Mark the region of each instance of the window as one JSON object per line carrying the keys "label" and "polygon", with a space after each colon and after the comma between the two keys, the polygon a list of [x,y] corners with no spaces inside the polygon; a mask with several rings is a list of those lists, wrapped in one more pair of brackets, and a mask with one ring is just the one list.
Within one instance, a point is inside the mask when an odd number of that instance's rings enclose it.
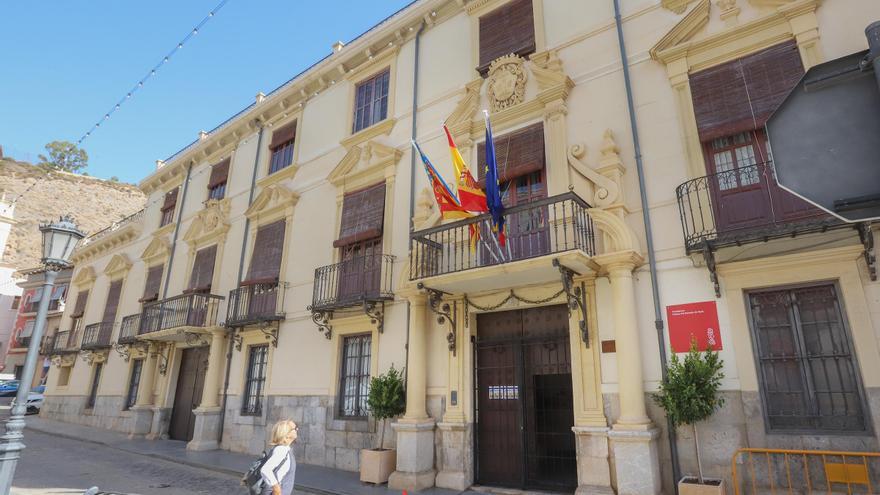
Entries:
{"label": "window", "polygon": [[127,410],[134,406],[136,403],[143,364],[143,359],[132,360],[132,367],[126,399],[125,408]]}
{"label": "window", "polygon": [[485,76],[492,61],[498,58],[512,53],[525,58],[536,51],[534,23],[534,16],[532,0],[514,0],[479,18],[479,65],[477,69],[480,74]]}
{"label": "window", "polygon": [[382,183],[344,195],[339,237],[332,245],[339,248],[341,265],[338,272],[337,295],[339,302],[352,302],[369,297],[377,297],[380,289],[382,258],[382,235],[384,220],[386,184]]}
{"label": "window", "polygon": [[113,323],[116,318],[123,281],[120,279],[111,282],[108,292],[107,299],[105,305],[102,321],[104,323]]}
{"label": "window", "polygon": [[11,310],[16,310],[19,308],[21,300],[21,296],[14,296],[12,303]]}
{"label": "window", "polygon": [[74,309],[70,316],[72,329],[75,334],[80,328],[82,323],[82,319],[87,303],[89,295],[89,289],[79,291]]}
{"label": "window", "polygon": [[367,396],[369,387],[370,373],[371,334],[352,336],[343,338],[343,350],[338,414],[340,417],[359,418],[367,416]]}
{"label": "window", "polygon": [[384,71],[358,84],[355,89],[355,102],[354,117],[352,134],[382,121],[387,117],[390,70],[386,68]]}
{"label": "window", "polygon": [[146,280],[143,297],[138,301],[142,303],[155,301],[158,299],[159,295],[162,277],[164,269],[164,265],[157,265],[148,268]]}
{"label": "window", "polygon": [[296,133],[296,121],[279,128],[273,132],[269,148],[271,152],[269,174],[274,173],[287,167],[292,164]]}
{"label": "window", "polygon": [[73,368],[69,366],[65,366],[60,368],[58,378],[57,386],[61,387],[68,386],[71,373],[71,368]]}
{"label": "window", "polygon": [[38,311],[39,302],[42,300],[43,294],[43,289],[44,288],[40,287],[36,289],[28,300],[25,312],[29,313]]}
{"label": "window", "polygon": [[18,336],[17,343],[19,347],[28,347],[35,325],[35,319],[30,319],[25,322],[24,326]]}
{"label": "window", "polygon": [[95,406],[98,388],[101,374],[103,366],[103,363],[96,363],[94,366],[93,379],[90,388],[86,406],[87,409],[91,409]]}
{"label": "window", "polygon": [[14,366],[14,370],[13,372],[15,380],[19,380],[19,382],[22,378],[24,367],[23,365],[16,365]]}
{"label": "window", "polygon": [[719,191],[725,191],[757,184],[760,182],[760,173],[758,164],[766,161],[766,149],[762,132],[756,131],[752,132],[744,132],[731,136],[718,137],[709,142],[707,148],[707,157],[714,166],[714,171]]}
{"label": "window", "polygon": [[197,251],[194,260],[189,285],[185,293],[209,293],[211,288],[217,248],[217,244],[209,247],[201,249]]}
{"label": "window", "polygon": [[225,197],[226,186],[231,158],[228,158],[215,165],[212,168],[208,186],[208,199],[220,200]]}
{"label": "window", "polygon": [[174,213],[176,206],[179,188],[180,187],[166,193],[163,204],[161,208],[161,216],[160,227],[167,225],[173,222]]}
{"label": "window", "polygon": [[848,331],[835,284],[827,283],[813,286],[750,292],[748,296],[751,314],[752,337],[756,356],[764,413],[768,432],[792,432],[826,433],[867,431],[868,426],[865,411],[863,390]]}
{"label": "window", "polygon": [[65,284],[54,287],[51,294],[49,307],[49,311],[56,311],[60,309],[64,301],[66,292],[69,287]]}
{"label": "window", "polygon": [[262,415],[262,394],[264,386],[268,361],[268,345],[256,345],[249,347],[249,355],[246,381],[241,413],[243,415]]}
{"label": "window", "polygon": [[260,283],[269,283],[278,281],[283,252],[286,224],[285,220],[279,220],[270,224],[260,226],[257,231],[247,277],[242,285],[250,285]]}

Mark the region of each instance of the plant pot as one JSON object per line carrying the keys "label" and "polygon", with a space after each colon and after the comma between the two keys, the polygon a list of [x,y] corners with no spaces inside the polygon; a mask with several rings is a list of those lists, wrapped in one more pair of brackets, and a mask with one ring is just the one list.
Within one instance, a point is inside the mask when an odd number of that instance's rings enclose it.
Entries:
{"label": "plant pot", "polygon": [[396,450],[392,449],[363,449],[360,453],[360,480],[363,482],[368,482],[376,484],[386,483],[392,473],[396,468]]}
{"label": "plant pot", "polygon": [[704,483],[699,483],[698,478],[686,476],[681,479],[678,483],[679,495],[725,495],[724,481],[719,479],[704,478]]}

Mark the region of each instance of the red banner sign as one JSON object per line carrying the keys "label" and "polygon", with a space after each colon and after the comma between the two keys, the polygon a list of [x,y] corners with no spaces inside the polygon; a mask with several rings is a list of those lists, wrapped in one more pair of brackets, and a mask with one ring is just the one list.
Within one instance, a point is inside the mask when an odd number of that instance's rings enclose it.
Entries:
{"label": "red banner sign", "polygon": [[715,301],[707,301],[677,305],[667,306],[667,318],[671,345],[673,352],[678,353],[688,352],[690,348],[692,339],[696,340],[698,350],[704,351],[710,346],[716,351],[722,349],[722,343],[720,334],[717,307]]}

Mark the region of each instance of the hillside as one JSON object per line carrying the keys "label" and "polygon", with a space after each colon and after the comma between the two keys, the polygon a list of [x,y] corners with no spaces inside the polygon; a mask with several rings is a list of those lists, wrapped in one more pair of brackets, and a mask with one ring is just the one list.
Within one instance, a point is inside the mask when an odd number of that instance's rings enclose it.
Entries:
{"label": "hillside", "polygon": [[14,215],[17,224],[13,226],[8,245],[2,260],[18,269],[36,266],[40,260],[41,240],[38,223],[53,220],[66,213],[73,216],[80,228],[88,234],[96,232],[104,227],[141,209],[145,203],[145,196],[138,188],[130,184],[109,181],[82,175],[60,172],[50,173],[27,163],[7,159],[0,159],[0,195],[5,196],[5,202],[11,202],[27,191],[16,203]]}

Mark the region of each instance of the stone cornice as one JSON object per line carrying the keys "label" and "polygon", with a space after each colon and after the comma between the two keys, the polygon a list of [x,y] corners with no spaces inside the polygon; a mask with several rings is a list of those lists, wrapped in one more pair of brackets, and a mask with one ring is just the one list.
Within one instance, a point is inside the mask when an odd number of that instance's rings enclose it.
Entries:
{"label": "stone cornice", "polygon": [[137,221],[128,223],[117,230],[76,250],[71,257],[71,262],[77,265],[97,257],[103,254],[116,249],[129,243],[140,235],[142,228],[142,222]]}
{"label": "stone cornice", "polygon": [[271,121],[280,115],[298,110],[317,92],[322,91],[351,71],[356,72],[360,67],[374,64],[370,57],[390,47],[398,47],[413,38],[420,25],[425,24],[428,28],[457,14],[464,6],[462,0],[427,0],[410,6],[395,14],[339,50],[295,77],[271,93],[222,124],[208,134],[206,138],[198,140],[171,157],[163,167],[141,181],[139,188],[148,193],[168,182],[172,176],[182,175],[188,163],[193,162],[199,163],[230,144],[234,146],[241,139],[256,132],[262,124]]}
{"label": "stone cornice", "polygon": [[344,148],[349,149],[354,146],[358,145],[381,135],[389,135],[396,122],[396,119],[389,117],[382,121],[364,129],[341,140],[340,143]]}

